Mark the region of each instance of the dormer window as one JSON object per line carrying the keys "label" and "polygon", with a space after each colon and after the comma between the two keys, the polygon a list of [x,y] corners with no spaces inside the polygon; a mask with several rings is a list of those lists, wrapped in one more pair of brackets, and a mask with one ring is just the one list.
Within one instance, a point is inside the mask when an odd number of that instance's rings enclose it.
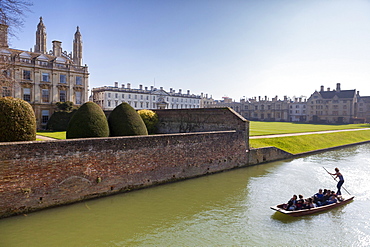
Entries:
{"label": "dormer window", "polygon": [[31,57],[28,53],[24,52],[23,52],[19,55],[20,59],[20,62],[25,63],[29,63],[30,65],[31,61]]}

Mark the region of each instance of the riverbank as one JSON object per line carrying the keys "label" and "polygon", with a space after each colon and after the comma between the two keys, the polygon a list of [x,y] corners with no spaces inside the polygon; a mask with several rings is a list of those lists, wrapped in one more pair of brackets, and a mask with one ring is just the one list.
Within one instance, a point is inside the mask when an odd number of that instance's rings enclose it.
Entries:
{"label": "riverbank", "polygon": [[[260,164],[278,160],[293,158],[297,155],[278,146],[274,147],[251,149],[249,145],[249,122],[228,108],[207,109],[158,110],[158,114],[161,123],[160,134],[147,136],[96,138],[10,143],[0,143],[0,178],[0,188],[3,192],[3,199],[0,203],[0,218],[29,212],[90,199],[192,178],[242,167]],[[322,138],[322,142],[334,139],[351,139],[341,137],[341,132],[339,137],[317,137],[309,149],[297,153],[301,155],[311,151],[321,152],[330,146],[319,147],[317,139]],[[359,142],[365,139],[370,141],[370,135],[361,139],[352,139],[346,143],[341,142],[331,143],[331,146],[339,146]],[[303,146],[303,140],[289,143],[294,146]],[[347,133],[361,133],[365,131],[352,131]],[[272,141],[280,138],[267,138]],[[265,139],[252,139],[260,141]]]}
{"label": "riverbank", "polygon": [[343,131],[329,133],[313,134],[299,135],[283,136],[283,137],[250,139],[250,144],[251,148],[261,148],[265,147],[272,146],[290,153],[293,154],[297,154],[311,152],[318,150],[326,149],[365,142],[370,140],[370,129],[363,129],[365,130]]}

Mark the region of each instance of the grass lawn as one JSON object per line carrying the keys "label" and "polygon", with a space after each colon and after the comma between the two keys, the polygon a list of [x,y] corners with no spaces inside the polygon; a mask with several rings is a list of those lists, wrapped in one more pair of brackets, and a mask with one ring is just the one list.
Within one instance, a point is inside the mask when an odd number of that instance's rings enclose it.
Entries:
{"label": "grass lawn", "polygon": [[37,135],[49,137],[57,139],[66,139],[66,131],[53,132],[43,131],[39,131],[41,132],[37,132]]}
{"label": "grass lawn", "polygon": [[281,122],[270,122],[250,121],[250,136],[268,135],[293,133],[308,132],[322,131],[331,130],[353,129],[360,128],[370,128],[370,124],[346,124],[342,125],[308,124],[303,123]]}
{"label": "grass lawn", "polygon": [[[270,135],[277,134],[297,133],[306,132],[310,132],[332,130],[353,129],[362,128],[370,128],[370,124],[355,124],[335,125],[313,124],[298,123],[286,122],[270,122],[250,121],[250,136]],[[38,135],[45,136],[54,138],[59,139],[66,139],[66,131],[55,132],[41,131],[36,133]]]}
{"label": "grass lawn", "polygon": [[316,134],[297,136],[280,137],[272,138],[250,139],[250,146],[254,148],[273,146],[294,154],[316,150],[326,148],[343,145],[370,140],[370,130],[362,130],[360,131],[342,132],[322,134]]}

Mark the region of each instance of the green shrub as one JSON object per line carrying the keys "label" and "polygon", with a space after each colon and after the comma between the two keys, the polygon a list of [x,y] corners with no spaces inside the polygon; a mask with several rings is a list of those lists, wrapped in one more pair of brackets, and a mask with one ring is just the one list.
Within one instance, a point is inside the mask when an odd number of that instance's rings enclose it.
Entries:
{"label": "green shrub", "polygon": [[25,141],[32,141],[36,140],[36,118],[33,110],[31,105],[27,102],[21,99],[9,97],[0,97],[0,142]]}
{"label": "green shrub", "polygon": [[69,101],[65,101],[67,102],[56,102],[56,105],[59,111],[71,112],[73,109],[73,102]]}
{"label": "green shrub", "polygon": [[143,110],[139,110],[138,113],[140,115],[144,122],[147,128],[149,134],[153,134],[156,132],[158,121],[158,116],[154,111],[145,109]]}
{"label": "green shrub", "polygon": [[110,136],[123,136],[144,135],[148,135],[147,129],[142,119],[138,113],[127,103],[122,103],[115,108],[110,114],[108,118],[108,122],[110,131]]}
{"label": "green shrub", "polygon": [[105,115],[101,108],[95,103],[91,102],[87,102],[80,107],[74,114],[69,122],[66,134],[66,139],[78,138],[101,137],[109,137],[109,128],[107,120]]}
{"label": "green shrub", "polygon": [[68,126],[68,124],[73,115],[77,110],[75,110],[71,112],[65,111],[55,111],[52,115],[48,121],[46,128],[47,130],[58,131],[66,131]]}

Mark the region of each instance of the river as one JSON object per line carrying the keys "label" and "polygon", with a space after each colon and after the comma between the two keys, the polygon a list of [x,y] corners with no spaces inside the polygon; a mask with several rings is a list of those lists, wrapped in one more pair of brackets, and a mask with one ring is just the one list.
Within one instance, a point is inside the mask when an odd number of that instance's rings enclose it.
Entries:
{"label": "river", "polygon": [[[304,246],[368,246],[370,242],[370,143],[298,158],[249,167],[131,192],[14,217],[0,219],[0,246],[8,247],[17,246],[128,246]],[[345,179],[344,187],[356,197],[353,202],[327,212],[297,218],[289,217],[273,211],[268,207],[288,200],[294,194],[313,195],[320,188],[336,189],[336,182],[324,171],[323,166],[333,172],[335,167],[339,168]]]}

